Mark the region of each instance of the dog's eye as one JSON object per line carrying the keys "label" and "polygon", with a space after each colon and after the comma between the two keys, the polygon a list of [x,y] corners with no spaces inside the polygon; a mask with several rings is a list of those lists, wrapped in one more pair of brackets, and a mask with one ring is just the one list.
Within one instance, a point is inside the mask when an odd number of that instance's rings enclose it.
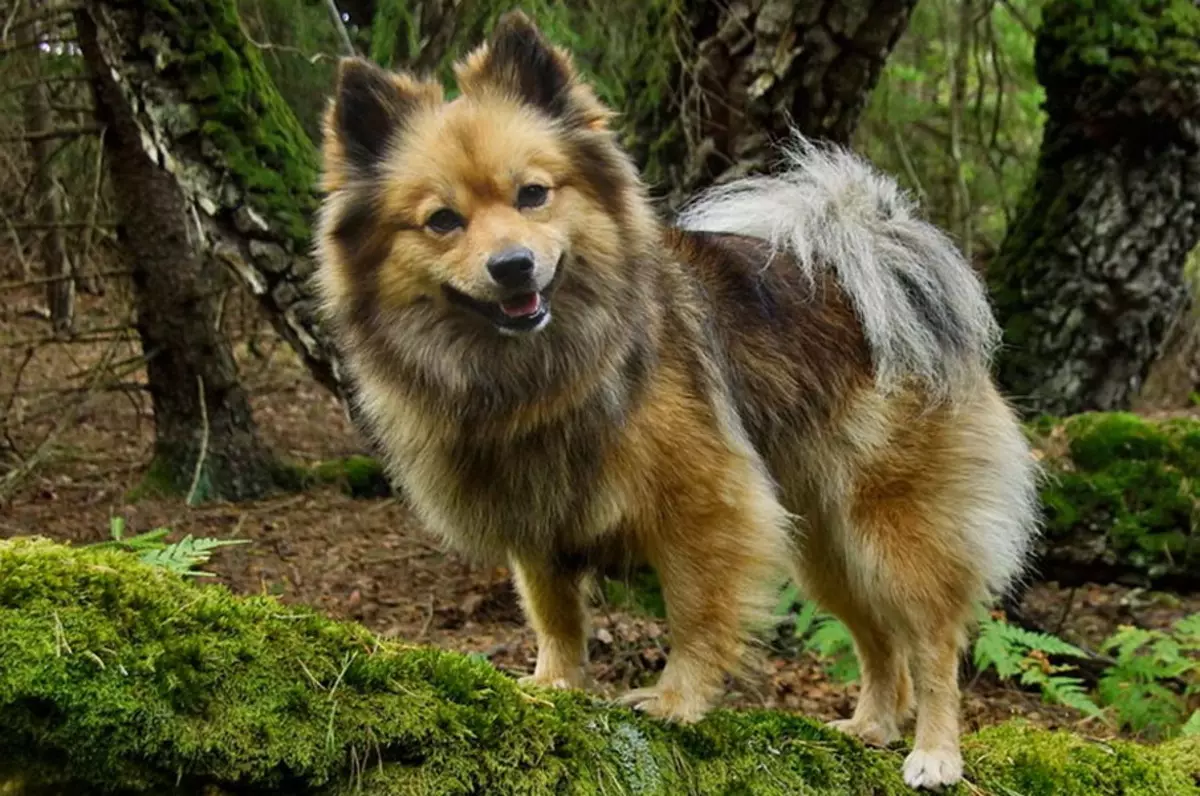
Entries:
{"label": "dog's eye", "polygon": [[426,221],[426,226],[435,233],[442,234],[447,234],[455,230],[465,226],[465,221],[461,215],[451,209],[443,208],[434,212]]}
{"label": "dog's eye", "polygon": [[549,189],[544,186],[536,184],[528,184],[521,187],[518,192],[517,201],[518,208],[525,209],[540,207],[546,202],[548,195]]}

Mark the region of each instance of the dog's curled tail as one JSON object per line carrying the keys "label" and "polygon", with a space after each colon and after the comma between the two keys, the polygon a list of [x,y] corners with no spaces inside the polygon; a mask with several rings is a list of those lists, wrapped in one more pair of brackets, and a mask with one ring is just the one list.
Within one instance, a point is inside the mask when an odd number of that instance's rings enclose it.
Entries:
{"label": "dog's curled tail", "polygon": [[950,239],[930,223],[918,217],[915,203],[889,178],[845,149],[816,144],[796,134],[792,145],[785,151],[787,166],[779,175],[747,177],[711,189],[682,210],[677,223],[684,229],[751,236],[770,242],[774,251],[787,250],[810,278],[818,269],[831,268],[856,310],[872,352],[877,382],[884,390],[917,377],[936,391],[954,393],[956,387],[974,379],[986,368],[1000,335],[982,282]]}

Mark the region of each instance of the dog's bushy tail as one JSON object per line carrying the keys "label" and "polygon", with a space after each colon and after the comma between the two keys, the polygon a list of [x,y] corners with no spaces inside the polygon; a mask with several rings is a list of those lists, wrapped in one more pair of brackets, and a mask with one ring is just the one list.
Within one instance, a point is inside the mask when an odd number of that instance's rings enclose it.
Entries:
{"label": "dog's bushy tail", "polygon": [[975,378],[988,363],[999,338],[999,330],[987,299],[985,287],[951,240],[933,225],[918,216],[915,204],[891,179],[845,149],[815,144],[797,135],[786,152],[787,168],[778,175],[749,177],[712,188],[682,210],[678,223],[685,229],[752,236],[768,241],[775,251],[787,250],[808,276],[823,268],[833,269],[859,317],[872,353],[877,381],[884,390],[916,377],[938,392],[954,393],[957,386]]}

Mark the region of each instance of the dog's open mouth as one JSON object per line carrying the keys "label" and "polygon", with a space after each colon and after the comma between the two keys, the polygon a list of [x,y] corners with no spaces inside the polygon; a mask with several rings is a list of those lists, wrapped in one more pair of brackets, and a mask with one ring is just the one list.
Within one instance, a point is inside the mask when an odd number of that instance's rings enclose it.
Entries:
{"label": "dog's open mouth", "polygon": [[550,308],[549,299],[545,292],[534,292],[520,293],[499,302],[483,302],[447,285],[443,285],[444,291],[450,301],[472,311],[488,320],[501,331],[507,333],[524,333],[538,331],[548,323],[550,318]]}

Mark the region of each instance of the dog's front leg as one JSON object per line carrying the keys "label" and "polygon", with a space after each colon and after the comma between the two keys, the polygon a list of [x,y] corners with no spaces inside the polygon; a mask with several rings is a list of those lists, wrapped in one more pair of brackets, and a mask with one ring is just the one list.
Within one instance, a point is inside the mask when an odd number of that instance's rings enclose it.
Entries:
{"label": "dog's front leg", "polygon": [[551,560],[530,556],[514,557],[512,561],[515,582],[525,614],[536,633],[538,649],[536,666],[533,675],[522,678],[520,682],[552,688],[579,688],[583,683],[587,652],[586,642],[587,624],[579,573],[556,567]]}
{"label": "dog's front leg", "polygon": [[741,495],[743,503],[684,507],[675,511],[673,527],[650,534],[646,542],[647,555],[658,574],[667,609],[671,646],[667,664],[656,686],[633,690],[618,701],[662,718],[686,722],[698,721],[721,693],[725,674],[740,669],[752,625],[761,619],[774,582],[771,576],[784,558],[783,512],[763,490],[748,490]]}

